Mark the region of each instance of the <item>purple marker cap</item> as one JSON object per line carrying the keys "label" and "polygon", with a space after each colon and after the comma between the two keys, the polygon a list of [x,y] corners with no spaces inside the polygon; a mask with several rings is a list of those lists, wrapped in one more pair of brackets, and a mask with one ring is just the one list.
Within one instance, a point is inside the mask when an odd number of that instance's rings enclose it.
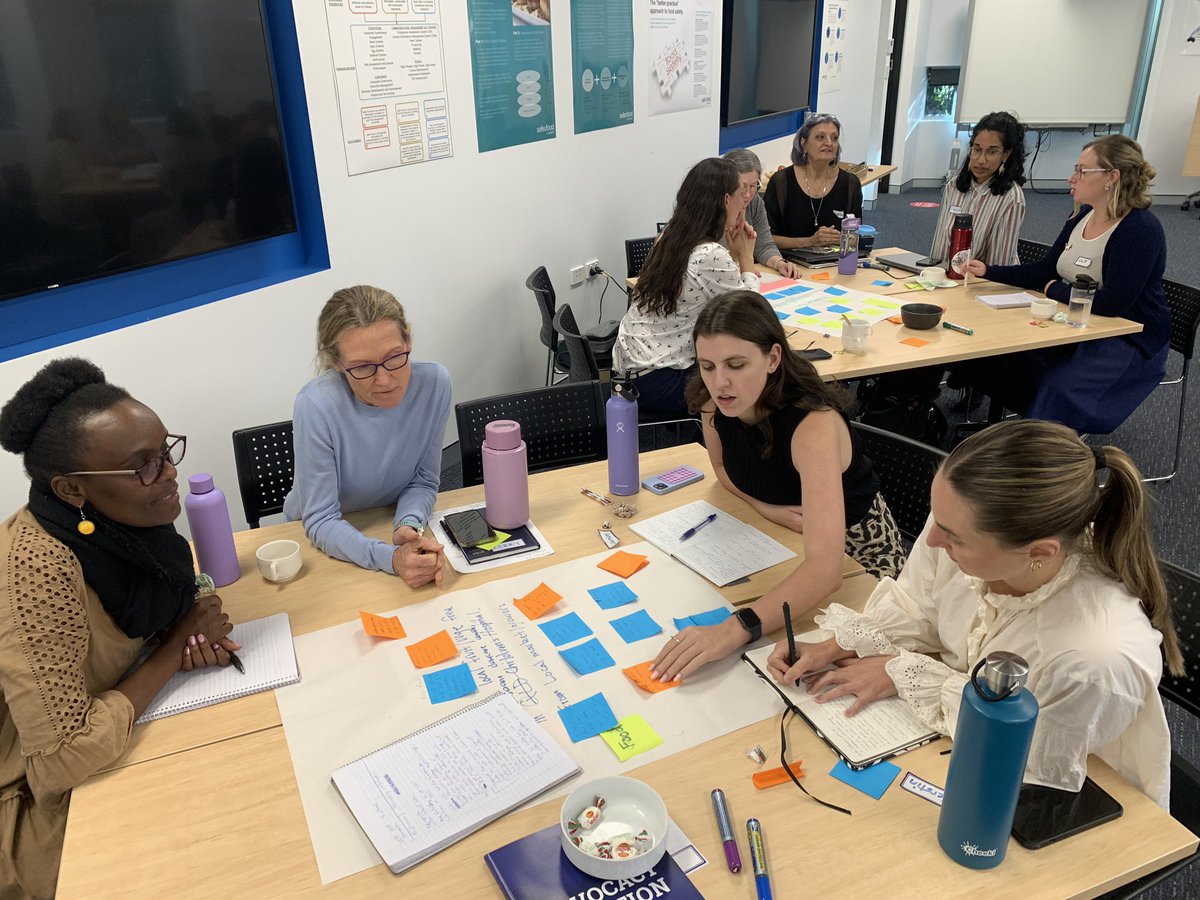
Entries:
{"label": "purple marker cap", "polygon": [[733,833],[725,796],[722,790],[714,789],[711,796],[718,827],[723,844],[729,870],[734,873],[739,872],[742,866],[739,852]]}

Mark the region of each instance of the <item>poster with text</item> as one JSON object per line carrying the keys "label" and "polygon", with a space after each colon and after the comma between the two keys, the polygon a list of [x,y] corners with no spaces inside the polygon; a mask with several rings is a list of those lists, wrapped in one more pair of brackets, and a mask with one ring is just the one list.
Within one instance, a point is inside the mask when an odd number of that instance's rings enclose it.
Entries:
{"label": "poster with text", "polygon": [[628,124],[634,122],[633,95],[631,73],[633,61],[632,0],[571,0],[572,67],[575,133],[581,133]]}
{"label": "poster with text", "polygon": [[481,152],[552,138],[556,133],[552,72],[551,17],[551,0],[467,0],[468,21],[475,100],[475,113],[479,148]]}
{"label": "poster with text", "polygon": [[841,89],[845,52],[847,7],[849,0],[827,0],[824,10],[820,46],[821,58],[819,68],[820,92],[833,92]]}
{"label": "poster with text", "polygon": [[714,0],[648,0],[650,65],[648,92],[649,115],[658,115],[711,106],[714,79],[720,58],[714,58]]}
{"label": "poster with text", "polygon": [[445,79],[443,36],[438,0],[325,0],[326,15],[348,174],[353,175],[453,156]]}

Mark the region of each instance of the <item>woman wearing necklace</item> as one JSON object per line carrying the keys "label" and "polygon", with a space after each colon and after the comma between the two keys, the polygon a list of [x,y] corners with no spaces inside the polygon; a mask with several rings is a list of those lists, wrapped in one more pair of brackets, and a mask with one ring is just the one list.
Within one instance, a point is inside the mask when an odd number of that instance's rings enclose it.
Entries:
{"label": "woman wearing necklace", "polygon": [[840,155],[840,123],[836,117],[826,114],[814,114],[807,119],[795,136],[791,156],[793,166],[777,171],[770,179],[765,194],[767,216],[777,246],[781,249],[821,247],[837,243],[840,238],[840,220],[846,216],[862,217],[862,189],[858,178],[838,166]]}
{"label": "woman wearing necklace", "polygon": [[1069,182],[1077,209],[1042,260],[1027,265],[993,266],[973,259],[966,268],[973,275],[1019,287],[1043,291],[1048,296],[1066,304],[1073,278],[1086,274],[1099,283],[1091,311],[1097,315],[1126,317],[1144,324],[1139,333],[975,361],[955,368],[970,383],[999,399],[1006,407],[1032,418],[1056,420],[1078,431],[1103,434],[1114,431],[1158,384],[1164,371],[1172,325],[1162,283],[1167,248],[1162,226],[1149,209],[1152,201],[1147,188],[1156,171],[1144,159],[1140,145],[1124,135],[1111,135],[1084,146]]}

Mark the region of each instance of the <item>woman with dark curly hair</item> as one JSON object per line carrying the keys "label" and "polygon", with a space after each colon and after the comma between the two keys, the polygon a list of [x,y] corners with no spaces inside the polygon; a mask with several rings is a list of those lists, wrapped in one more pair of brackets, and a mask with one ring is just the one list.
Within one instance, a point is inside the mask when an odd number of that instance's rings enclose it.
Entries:
{"label": "woman with dark curly hair", "polygon": [[216,594],[205,593],[194,571],[190,547],[171,525],[181,512],[176,466],[183,458],[186,438],[168,433],[155,413],[106,380],[98,366],[74,357],[53,361],[26,383],[0,411],[0,447],[21,455],[31,483],[28,505],[0,524],[0,695],[0,897],[53,897],[71,788],[123,755],[134,723],[174,672],[227,663],[238,646],[227,637],[232,628]]}
{"label": "woman with dark curly hair", "polygon": [[992,265],[1009,265],[1017,262],[1016,246],[1026,207],[1022,186],[1026,180],[1024,172],[1024,147],[1025,127],[1009,112],[993,112],[983,117],[972,129],[968,154],[955,178],[945,185],[930,257],[947,260],[950,232],[954,218],[957,214],[969,214],[973,217],[972,228],[971,257]]}

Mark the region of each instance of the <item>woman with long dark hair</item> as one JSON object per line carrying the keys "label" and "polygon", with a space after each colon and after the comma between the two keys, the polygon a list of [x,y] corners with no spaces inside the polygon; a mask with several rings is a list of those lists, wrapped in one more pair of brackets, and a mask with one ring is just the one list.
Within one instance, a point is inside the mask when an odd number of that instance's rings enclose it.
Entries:
{"label": "woman with long dark hair", "polygon": [[621,322],[614,351],[614,370],[631,377],[640,395],[639,407],[650,412],[685,414],[684,388],[696,369],[691,333],[697,314],[711,298],[740,287],[757,290],[759,283],[753,259],[755,236],[745,225],[746,193],[742,190],[737,166],[724,158],[706,158],[691,168],[678,191],[673,215],[654,244],[631,293],[631,305]]}
{"label": "woman with long dark hair", "polygon": [[824,383],[811,365],[789,347],[781,323],[765,299],[750,291],[733,291],[710,302],[700,314],[693,333],[700,374],[688,386],[689,409],[699,413],[710,460],[721,484],[770,520],[804,534],[804,560],[783,581],[720,625],[688,628],[671,638],[653,662],[659,680],[684,679],[707,663],[736,652],[748,642],[783,625],[782,603],[787,601],[796,616],[819,604],[841,586],[843,553],[850,555],[875,577],[896,576],[906,557],[897,527],[878,490],[878,478],[851,433],[838,390]]}

